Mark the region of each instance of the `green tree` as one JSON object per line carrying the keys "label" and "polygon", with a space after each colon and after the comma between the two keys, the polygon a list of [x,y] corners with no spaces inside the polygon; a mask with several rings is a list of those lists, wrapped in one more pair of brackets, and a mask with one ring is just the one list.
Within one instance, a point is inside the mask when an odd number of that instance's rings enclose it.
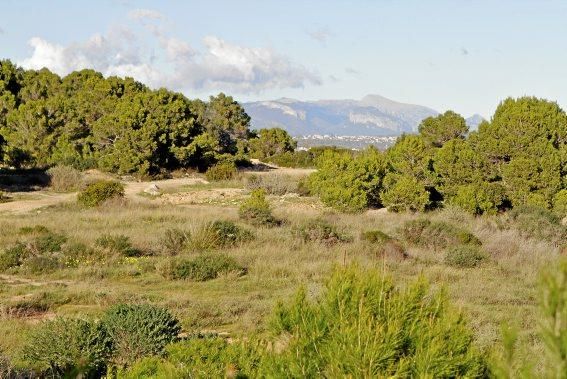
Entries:
{"label": "green tree", "polygon": [[317,160],[318,171],[310,175],[308,184],[312,193],[319,195],[323,203],[342,211],[357,212],[369,207],[377,207],[381,205],[379,194],[382,188],[382,181],[386,172],[386,164],[383,154],[374,148],[370,148],[353,157],[349,152],[343,152],[325,151]]}
{"label": "green tree", "polygon": [[423,185],[415,177],[390,173],[384,178],[384,190],[381,194],[381,198],[382,202],[389,210],[397,212],[404,211],[423,212],[430,204],[430,194]]}
{"label": "green tree", "polygon": [[252,156],[261,159],[288,152],[293,152],[297,146],[297,142],[284,130],[280,128],[273,128],[269,129],[261,129],[258,133],[258,138],[251,140],[250,145]]}
{"label": "green tree", "polygon": [[428,117],[421,122],[418,128],[419,133],[427,143],[435,147],[442,147],[447,142],[454,139],[464,139],[468,129],[465,119],[460,115],[452,111],[446,111],[445,113],[434,117]]}

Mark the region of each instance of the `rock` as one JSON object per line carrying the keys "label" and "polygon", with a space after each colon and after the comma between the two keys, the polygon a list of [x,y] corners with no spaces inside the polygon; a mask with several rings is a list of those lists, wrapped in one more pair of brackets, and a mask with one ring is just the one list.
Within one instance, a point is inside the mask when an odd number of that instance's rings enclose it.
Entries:
{"label": "rock", "polygon": [[159,187],[155,184],[150,184],[144,191],[144,193],[154,196],[158,196],[161,195],[161,192]]}

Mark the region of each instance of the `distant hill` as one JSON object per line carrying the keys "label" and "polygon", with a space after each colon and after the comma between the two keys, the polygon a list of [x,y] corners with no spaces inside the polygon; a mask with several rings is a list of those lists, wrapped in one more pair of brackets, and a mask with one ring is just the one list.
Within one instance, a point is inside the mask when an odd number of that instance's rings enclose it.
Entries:
{"label": "distant hill", "polygon": [[474,115],[466,119],[467,126],[468,126],[470,130],[474,130],[478,129],[479,124],[486,120],[479,114],[474,114]]}
{"label": "distant hill", "polygon": [[276,127],[281,127],[294,136],[313,135],[382,136],[395,136],[404,133],[417,132],[418,125],[425,118],[439,114],[436,110],[423,106],[397,102],[378,95],[368,95],[360,100],[332,100],[302,101],[286,98],[268,101],[261,101],[245,103],[243,105],[246,111],[252,118],[252,128],[257,129]]}
{"label": "distant hill", "polygon": [[363,135],[369,136],[398,135],[404,132],[415,132],[420,121],[427,117],[437,115],[437,111],[423,106],[400,103],[377,95],[369,95],[360,100],[334,100],[302,101],[284,98],[278,100],[253,102],[243,104],[246,111],[252,118],[252,127],[256,129],[267,128],[278,126],[283,128],[293,135]]}

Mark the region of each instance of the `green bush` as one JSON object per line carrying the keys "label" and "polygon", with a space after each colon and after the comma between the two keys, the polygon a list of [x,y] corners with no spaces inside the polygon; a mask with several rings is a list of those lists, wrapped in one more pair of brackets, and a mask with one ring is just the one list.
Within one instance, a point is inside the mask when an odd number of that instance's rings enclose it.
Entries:
{"label": "green bush", "polygon": [[312,219],[294,228],[293,233],[304,242],[317,242],[332,245],[337,243],[350,242],[352,241],[352,237],[339,231],[335,226],[322,219]]}
{"label": "green bush", "polygon": [[460,314],[448,306],[443,294],[431,294],[423,280],[418,281],[404,290],[397,289],[389,280],[381,277],[378,271],[362,271],[354,267],[337,269],[327,283],[324,293],[315,301],[308,301],[305,291],[300,291],[290,305],[279,304],[272,322],[272,332],[288,341],[281,350],[264,359],[260,367],[263,377],[318,377],[322,375],[326,377],[479,377],[485,376],[486,364],[483,354],[474,346],[474,335]]}
{"label": "green bush", "polygon": [[235,224],[234,222],[221,220],[217,220],[206,224],[200,229],[192,235],[190,246],[196,250],[206,250],[224,247],[231,247],[244,242],[252,240],[254,236],[251,232]]}
{"label": "green bush", "polygon": [[129,237],[122,235],[110,235],[106,234],[99,237],[95,242],[95,246],[96,246],[104,250],[106,254],[110,256],[117,255],[127,257],[136,257],[142,255],[142,251],[133,247],[130,241]]}
{"label": "green bush", "polygon": [[209,181],[220,181],[233,179],[237,173],[237,167],[233,162],[229,161],[222,161],[208,168],[205,174],[206,179]]}
{"label": "green bush", "polygon": [[444,263],[450,266],[461,268],[471,268],[476,267],[488,258],[481,250],[478,246],[464,245],[460,245],[449,248],[444,258]]}
{"label": "green bush", "polygon": [[106,361],[111,351],[111,341],[102,324],[78,319],[68,319],[58,318],[52,321],[48,321],[33,329],[27,340],[23,349],[23,357],[35,367],[39,367],[43,372],[41,377],[100,377],[106,373]]}
{"label": "green bush", "polygon": [[0,253],[0,271],[4,271],[22,265],[25,259],[29,256],[29,252],[26,246],[23,243],[19,242],[11,247]]}
{"label": "green bush", "polygon": [[47,170],[47,174],[49,177],[49,184],[51,188],[55,191],[60,192],[65,192],[74,191],[79,189],[82,180],[82,176],[81,172],[74,168],[69,166],[58,165],[51,168]]}
{"label": "green bush", "polygon": [[384,206],[386,206],[390,211],[399,212],[403,211],[422,212],[430,205],[430,194],[420,182],[416,178],[408,176],[388,174],[385,179],[385,188],[380,197]]}
{"label": "green bush", "polygon": [[457,187],[455,196],[448,200],[449,204],[455,205],[472,214],[478,215],[483,214],[496,214],[497,212],[502,206],[505,200],[505,192],[503,187],[497,183],[484,183],[479,183],[459,186]]}
{"label": "green bush", "polygon": [[119,304],[108,309],[102,319],[103,323],[112,342],[112,354],[111,361],[121,367],[128,365],[145,356],[161,354],[166,345],[177,340],[181,327],[179,321],[166,309],[147,304]]}
{"label": "green bush", "polygon": [[441,221],[432,222],[427,219],[408,220],[402,227],[401,233],[405,241],[418,246],[432,248],[435,250],[443,249],[447,247],[466,244],[469,245],[481,245],[481,241],[473,234],[463,229]]}
{"label": "green bush", "polygon": [[296,151],[294,152],[287,152],[276,154],[265,159],[269,163],[275,164],[280,167],[301,168],[315,168],[315,155],[308,151]]}
{"label": "green bush", "polygon": [[269,204],[265,197],[265,192],[263,189],[253,190],[250,196],[239,208],[239,215],[241,219],[251,223],[251,224],[261,226],[278,226],[280,223],[273,215]]}
{"label": "green bush", "polygon": [[382,183],[386,170],[386,164],[383,154],[374,148],[369,148],[354,156],[348,152],[340,152],[327,151],[317,159],[317,171],[311,174],[308,179],[310,192],[319,196],[323,204],[344,212],[360,212],[369,207],[377,207],[381,205],[379,194],[382,189]]}
{"label": "green bush", "polygon": [[175,228],[171,228],[166,230],[164,234],[160,241],[160,244],[164,253],[171,256],[176,255],[183,251],[187,246],[191,239],[190,232]]}
{"label": "green bush", "polygon": [[233,258],[225,254],[211,253],[204,253],[191,260],[185,259],[175,260],[169,269],[170,272],[165,276],[169,276],[173,279],[186,279],[198,281],[205,281],[214,279],[221,275],[231,273],[235,273],[242,276],[246,273],[246,269],[238,264]]}
{"label": "green bush", "polygon": [[52,255],[34,255],[27,258],[22,266],[26,271],[28,271],[33,274],[42,274],[49,273],[55,271],[64,267],[64,263],[60,259],[60,257]]}
{"label": "green bush", "polygon": [[64,243],[67,241],[67,237],[63,235],[51,232],[47,232],[40,235],[34,239],[28,244],[28,248],[32,254],[37,255],[43,254],[47,253],[60,252]]}
{"label": "green bush", "polygon": [[361,239],[368,242],[373,243],[383,243],[392,240],[392,237],[391,237],[385,233],[379,230],[370,230],[363,232],[361,235]]}
{"label": "green bush", "polygon": [[79,194],[77,199],[80,204],[87,207],[95,207],[110,199],[124,197],[124,186],[120,182],[101,180],[87,185]]}

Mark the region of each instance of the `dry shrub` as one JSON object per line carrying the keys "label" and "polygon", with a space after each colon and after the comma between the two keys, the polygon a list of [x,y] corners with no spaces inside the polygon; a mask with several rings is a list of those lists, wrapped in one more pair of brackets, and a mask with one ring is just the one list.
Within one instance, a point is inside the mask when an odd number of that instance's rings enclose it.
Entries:
{"label": "dry shrub", "polygon": [[280,196],[289,193],[298,193],[298,188],[299,178],[288,175],[278,173],[259,175],[254,174],[249,176],[245,187],[250,190],[264,190],[267,194]]}
{"label": "dry shrub", "polygon": [[69,166],[59,165],[51,168],[47,171],[49,178],[49,184],[51,188],[55,191],[60,192],[69,192],[78,190],[81,184],[82,180],[82,176],[81,172],[74,168]]}

